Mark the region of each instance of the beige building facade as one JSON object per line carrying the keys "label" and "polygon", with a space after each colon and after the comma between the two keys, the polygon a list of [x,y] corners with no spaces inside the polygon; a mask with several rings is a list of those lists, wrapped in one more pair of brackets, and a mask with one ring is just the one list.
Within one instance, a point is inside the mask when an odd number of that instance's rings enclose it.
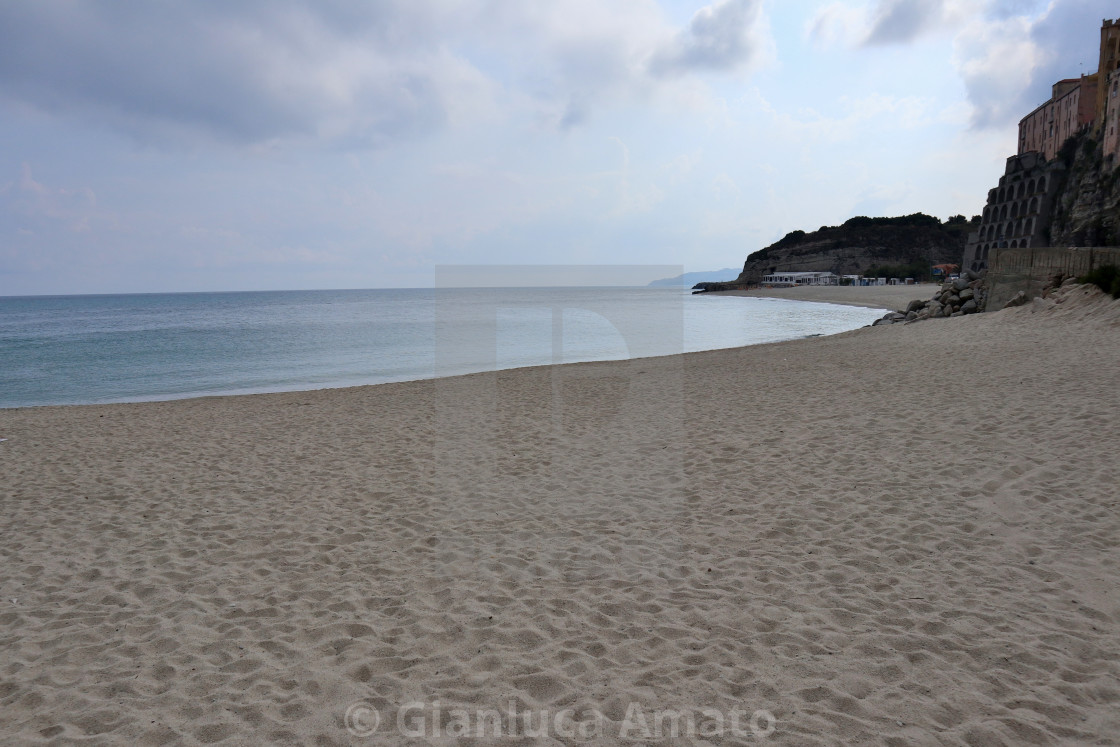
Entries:
{"label": "beige building facade", "polygon": [[1033,152],[1041,153],[1048,160],[1055,158],[1063,143],[1069,138],[1090,127],[1096,119],[1096,105],[1098,97],[1098,74],[1094,74],[1063,80],[1053,85],[1051,99],[1037,108],[1020,121],[1018,155]]}
{"label": "beige building facade", "polygon": [[1105,95],[1104,114],[1101,130],[1101,139],[1106,168],[1115,167],[1117,154],[1120,153],[1120,69],[1114,69],[1108,73],[1107,82],[1103,87]]}

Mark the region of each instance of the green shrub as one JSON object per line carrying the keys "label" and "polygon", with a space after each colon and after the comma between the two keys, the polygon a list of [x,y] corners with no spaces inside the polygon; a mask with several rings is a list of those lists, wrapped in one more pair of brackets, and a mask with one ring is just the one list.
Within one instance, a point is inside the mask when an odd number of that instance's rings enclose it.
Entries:
{"label": "green shrub", "polygon": [[1110,294],[1115,298],[1120,299],[1120,268],[1115,265],[1103,265],[1078,278],[1079,283],[1092,284],[1096,285],[1105,292]]}
{"label": "green shrub", "polygon": [[878,217],[856,216],[845,221],[841,226],[847,228],[862,228],[874,226],[890,226],[903,227],[926,226],[938,226],[942,225],[938,218],[921,213],[917,213],[906,216],[890,217]]}

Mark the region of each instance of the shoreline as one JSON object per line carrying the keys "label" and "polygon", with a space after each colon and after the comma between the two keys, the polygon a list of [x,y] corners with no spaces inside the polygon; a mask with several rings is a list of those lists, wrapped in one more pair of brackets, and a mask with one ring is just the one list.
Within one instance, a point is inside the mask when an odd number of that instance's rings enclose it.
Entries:
{"label": "shoreline", "polygon": [[909,301],[930,298],[941,285],[932,282],[912,285],[880,286],[804,286],[785,288],[761,288],[743,291],[719,291],[703,294],[717,296],[735,296],[761,298],[775,298],[800,301],[828,303],[869,308],[879,308],[890,311],[905,307]]}
{"label": "shoreline", "polygon": [[[292,393],[343,390],[374,386],[430,381],[482,373],[544,367],[552,365],[570,365],[586,363],[619,362],[640,358],[617,358],[608,360],[578,361],[561,364],[541,363],[481,371],[470,371],[462,373],[435,375],[386,381],[328,384],[311,384],[294,388],[269,388],[253,391],[238,390],[228,391],[145,395],[134,399],[126,398],[103,401],[52,403],[5,406],[0,406],[0,412],[45,407],[91,407],[117,405],[171,402],[186,400],[240,397]],[[669,354],[678,355],[748,347],[804,339],[799,336],[780,340],[769,340],[722,348],[712,348],[705,350]],[[852,307],[879,308],[874,303],[841,303]],[[817,303],[836,303],[832,301],[791,298],[786,300]],[[807,337],[829,337],[852,330],[812,335]],[[728,292],[727,295],[748,296],[746,292]]]}
{"label": "shoreline", "polygon": [[[6,640],[1,741],[230,742],[346,743],[363,734],[350,719],[355,705],[380,714],[379,739],[402,743],[395,716],[413,703],[455,708],[541,713],[598,713],[597,745],[633,744],[642,731],[625,731],[628,714],[683,709],[772,714],[771,744],[938,743],[1100,742],[1120,732],[1113,696],[1120,673],[1120,538],[1114,446],[1120,439],[1120,304],[1076,288],[1020,308],[924,324],[863,328],[830,336],[660,357],[539,367],[365,387],[145,403],[0,410],[4,547],[0,549],[0,635]],[[583,743],[559,733],[553,744]]]}

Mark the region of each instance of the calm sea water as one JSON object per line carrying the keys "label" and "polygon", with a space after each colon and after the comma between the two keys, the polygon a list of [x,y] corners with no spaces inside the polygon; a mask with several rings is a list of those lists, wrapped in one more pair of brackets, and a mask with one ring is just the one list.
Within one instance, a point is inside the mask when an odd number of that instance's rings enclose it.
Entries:
{"label": "calm sea water", "polygon": [[0,407],[138,401],[373,384],[541,364],[618,359],[733,347],[843,331],[872,323],[883,311],[782,300],[697,296],[675,289],[608,289],[553,288],[547,289],[409,289],[0,298]]}

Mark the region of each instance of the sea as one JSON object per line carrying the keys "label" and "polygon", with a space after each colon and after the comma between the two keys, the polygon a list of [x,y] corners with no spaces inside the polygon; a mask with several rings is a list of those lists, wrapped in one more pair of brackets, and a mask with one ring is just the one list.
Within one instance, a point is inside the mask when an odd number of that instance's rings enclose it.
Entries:
{"label": "sea", "polygon": [[0,297],[0,408],[164,400],[205,396],[304,390],[395,382],[546,364],[623,359],[736,347],[840,332],[871,324],[884,310],[776,299],[697,295],[680,288],[452,288]]}

